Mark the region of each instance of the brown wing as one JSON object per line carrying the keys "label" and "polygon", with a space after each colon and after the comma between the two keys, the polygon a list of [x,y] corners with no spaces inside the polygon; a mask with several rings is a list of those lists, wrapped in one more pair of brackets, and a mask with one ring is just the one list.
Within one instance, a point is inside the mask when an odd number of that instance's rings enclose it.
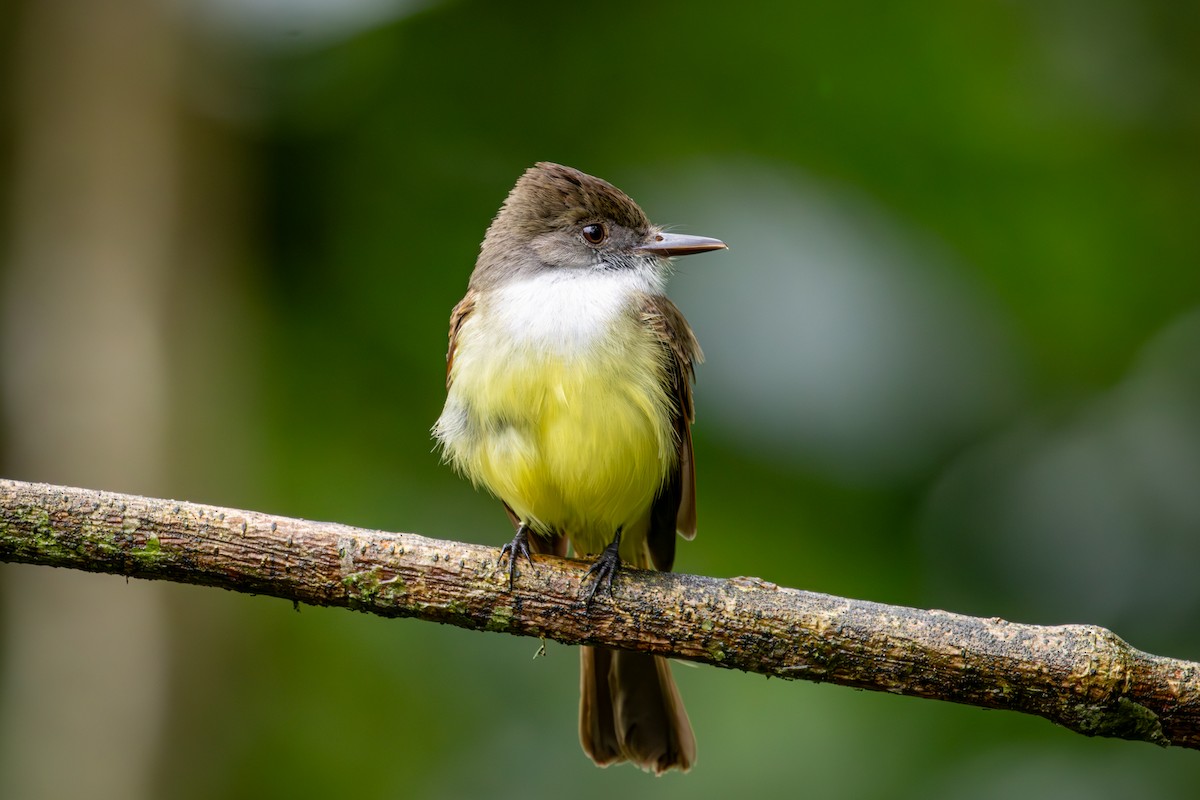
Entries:
{"label": "brown wing", "polygon": [[694,364],[702,362],[703,355],[695,337],[679,309],[667,298],[660,296],[648,296],[642,308],[642,320],[652,330],[663,345],[666,357],[668,389],[674,401],[672,418],[678,448],[677,467],[667,479],[655,500],[652,508],[648,544],[655,566],[661,570],[670,570],[673,563],[676,533],[687,539],[694,538],[696,530],[695,477],[690,427],[694,414],[691,383],[694,379]]}
{"label": "brown wing", "polygon": [[446,385],[448,390],[451,384],[451,373],[457,342],[458,334],[464,322],[474,310],[476,302],[475,291],[469,290],[452,311],[450,319],[448,350],[446,360]]}

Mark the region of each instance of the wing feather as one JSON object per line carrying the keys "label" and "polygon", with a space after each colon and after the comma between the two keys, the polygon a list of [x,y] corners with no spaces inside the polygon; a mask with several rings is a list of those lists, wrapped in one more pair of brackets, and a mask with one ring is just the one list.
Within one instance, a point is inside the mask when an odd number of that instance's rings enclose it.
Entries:
{"label": "wing feather", "polygon": [[696,531],[695,476],[692,439],[690,426],[694,418],[692,383],[694,379],[694,365],[703,361],[703,355],[698,342],[680,310],[666,297],[659,295],[648,295],[642,307],[642,320],[654,333],[663,346],[667,367],[668,390],[673,401],[672,419],[677,447],[676,468],[664,483],[652,509],[648,543],[655,565],[661,570],[669,570],[673,562],[676,532],[688,540],[694,538]]}
{"label": "wing feather", "polygon": [[464,322],[475,309],[476,301],[476,293],[470,289],[453,309],[450,318],[448,349],[446,359],[446,386],[448,390],[452,382],[451,376],[458,335]]}

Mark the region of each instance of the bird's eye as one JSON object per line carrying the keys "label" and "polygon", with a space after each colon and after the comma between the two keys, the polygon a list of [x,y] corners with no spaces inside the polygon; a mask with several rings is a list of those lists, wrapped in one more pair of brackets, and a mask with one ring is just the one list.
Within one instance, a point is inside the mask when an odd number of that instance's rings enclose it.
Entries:
{"label": "bird's eye", "polygon": [[605,228],[602,224],[593,223],[583,227],[581,232],[585,240],[592,245],[599,245],[607,238],[607,232]]}

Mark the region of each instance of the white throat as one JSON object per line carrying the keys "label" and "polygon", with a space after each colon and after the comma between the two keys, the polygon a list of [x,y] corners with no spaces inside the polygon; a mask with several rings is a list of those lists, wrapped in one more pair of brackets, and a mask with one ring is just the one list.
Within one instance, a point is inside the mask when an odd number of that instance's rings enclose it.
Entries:
{"label": "white throat", "polygon": [[488,315],[508,338],[540,349],[561,352],[574,352],[591,347],[608,331],[613,323],[644,295],[662,294],[666,278],[656,271],[632,269],[604,272],[564,269],[544,272],[506,284],[494,290]]}

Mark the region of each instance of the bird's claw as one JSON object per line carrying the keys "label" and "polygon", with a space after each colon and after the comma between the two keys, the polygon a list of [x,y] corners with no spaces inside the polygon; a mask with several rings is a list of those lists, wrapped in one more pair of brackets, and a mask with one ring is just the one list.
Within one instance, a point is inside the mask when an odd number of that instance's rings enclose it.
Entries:
{"label": "bird's claw", "polygon": [[514,590],[517,561],[523,556],[533,568],[534,564],[528,540],[529,528],[523,522],[518,528],[512,541],[502,547],[498,563],[502,563],[507,556],[508,559],[509,587],[510,593]]}
{"label": "bird's claw", "polygon": [[594,576],[595,580],[587,597],[586,604],[590,607],[597,593],[601,587],[605,587],[611,599],[613,595],[613,581],[622,564],[619,554],[620,531],[619,531],[613,541],[604,549],[588,570],[583,579],[586,581],[588,577]]}

